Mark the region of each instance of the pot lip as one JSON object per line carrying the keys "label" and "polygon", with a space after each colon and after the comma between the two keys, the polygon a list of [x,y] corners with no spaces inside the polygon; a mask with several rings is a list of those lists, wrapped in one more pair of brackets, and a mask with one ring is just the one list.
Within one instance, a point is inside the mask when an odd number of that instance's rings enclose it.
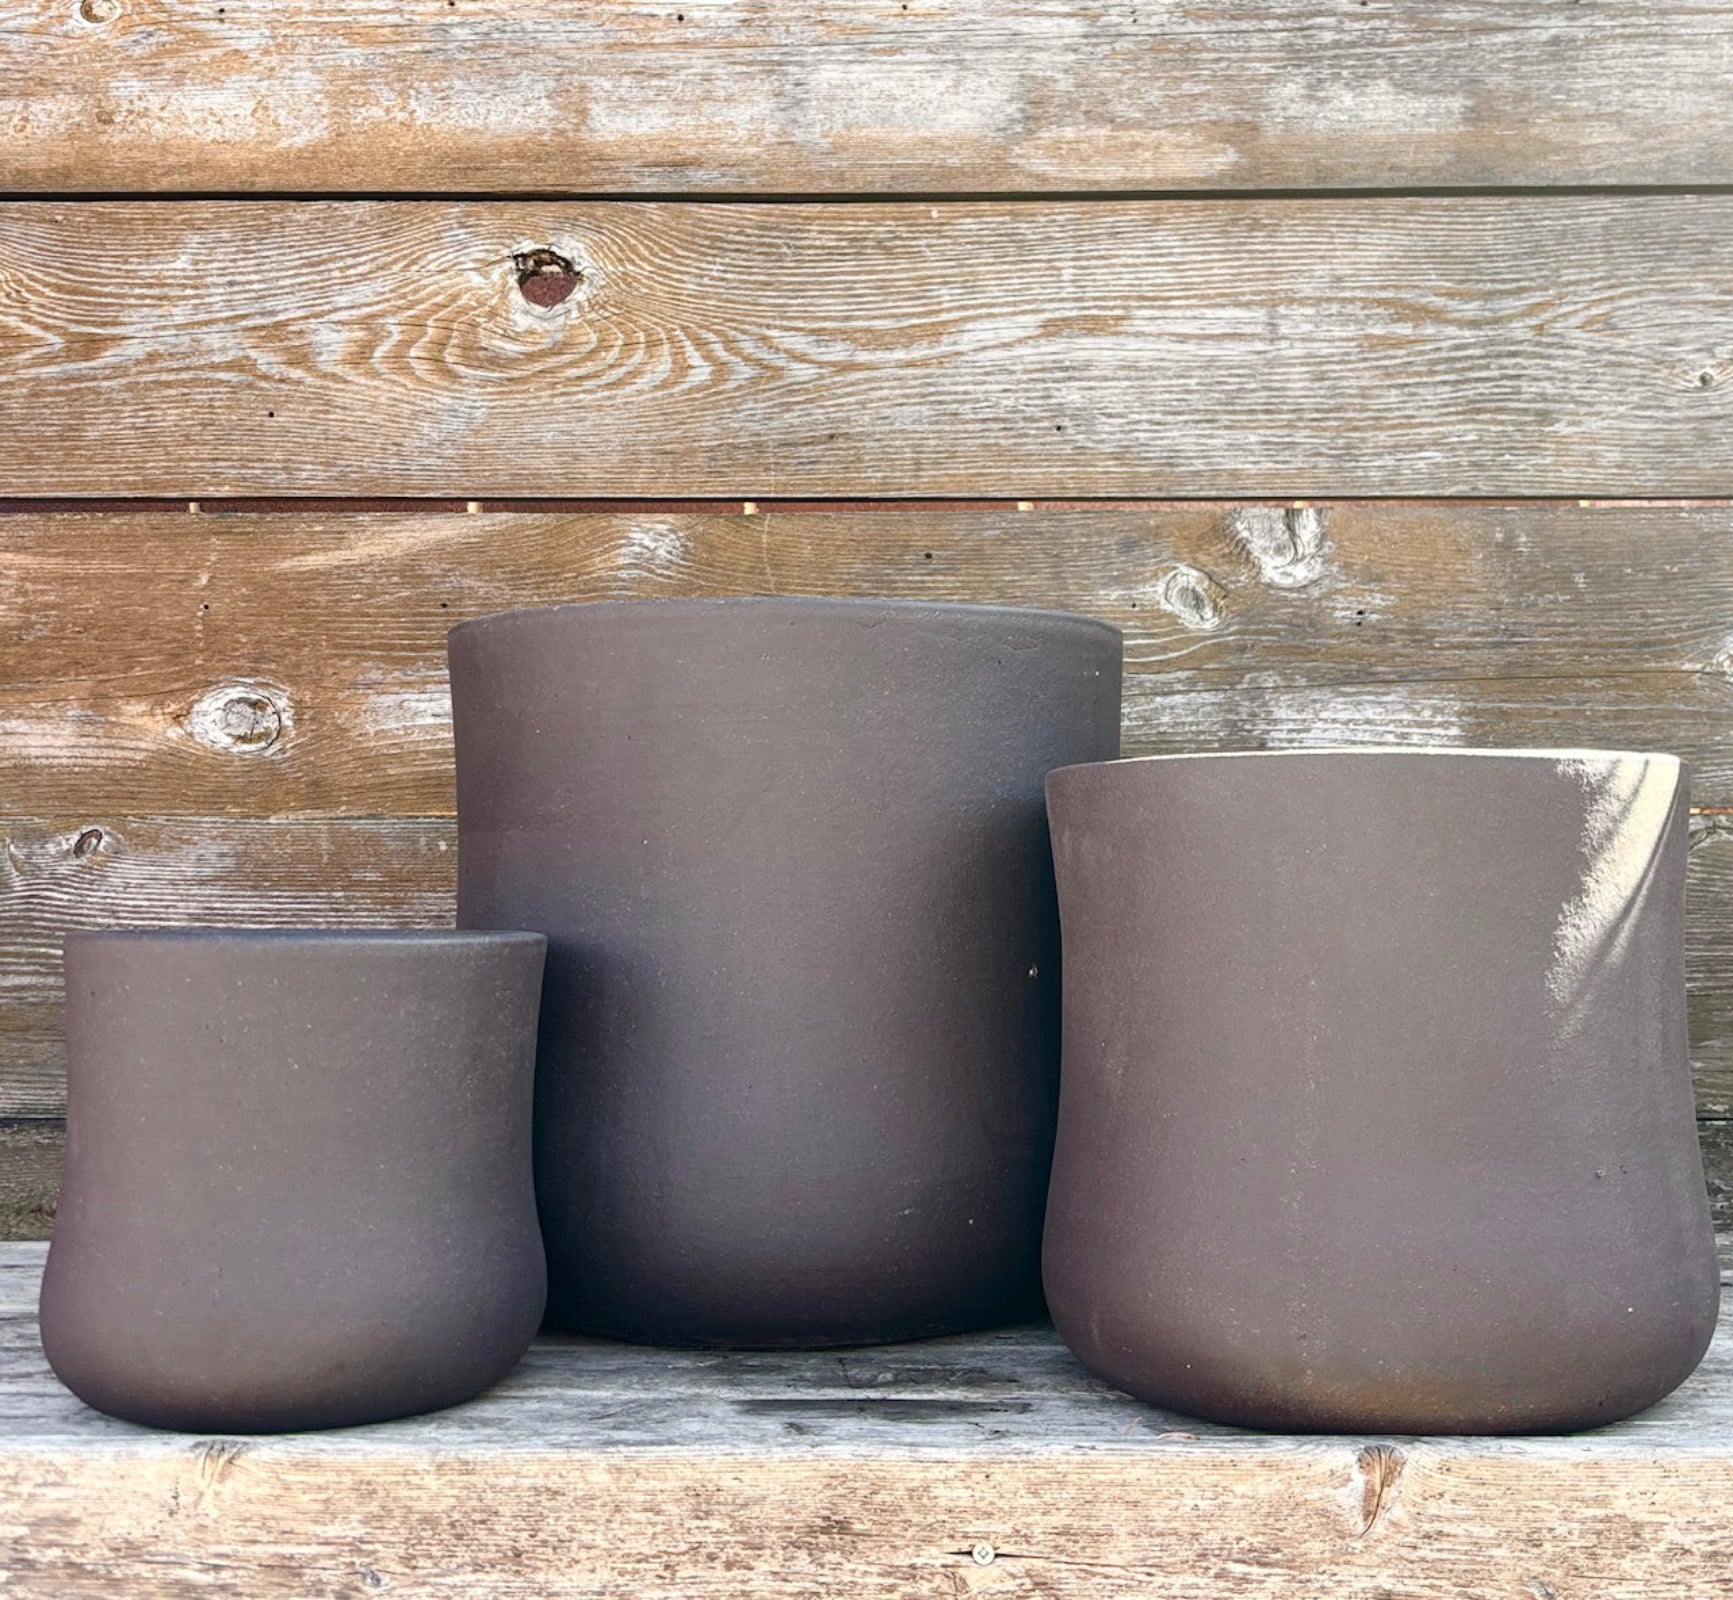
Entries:
{"label": "pot lip", "polygon": [[1113,760],[1074,764],[1049,771],[1048,782],[1065,775],[1110,769],[1129,769],[1166,764],[1207,762],[1227,759],[1279,761],[1307,757],[1341,757],[1374,759],[1460,757],[1546,763],[1593,762],[1606,764],[1639,761],[1684,769],[1685,763],[1676,755],[1664,752],[1625,751],[1588,747],[1476,747],[1449,745],[1352,745],[1185,752],[1117,758]]}
{"label": "pot lip", "polygon": [[547,935],[526,930],[448,929],[264,927],[189,925],[133,928],[77,929],[63,935],[65,946],[109,944],[142,945],[165,944],[322,948],[360,947],[370,949],[401,947],[417,949],[455,949],[489,947],[546,947]]}
{"label": "pot lip", "polygon": [[520,626],[533,620],[603,614],[621,615],[667,613],[676,610],[688,612],[806,611],[861,615],[877,613],[907,617],[930,616],[938,620],[981,619],[1062,628],[1088,627],[1122,641],[1122,629],[1096,616],[1061,609],[919,599],[779,594],[773,595],[680,596],[601,600],[517,608],[484,614],[458,622],[447,633],[448,642],[459,635],[505,624]]}

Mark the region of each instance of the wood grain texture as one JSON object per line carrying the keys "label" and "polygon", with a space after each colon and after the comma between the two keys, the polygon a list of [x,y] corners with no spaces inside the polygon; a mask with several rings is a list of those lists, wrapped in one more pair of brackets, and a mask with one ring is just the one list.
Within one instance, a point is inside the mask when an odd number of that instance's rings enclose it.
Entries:
{"label": "wood grain texture", "polygon": [[1733,1282],[1733,1119],[1699,1120],[1699,1132],[1712,1211],[1720,1246],[1724,1282]]}
{"label": "wood grain texture", "polygon": [[351,814],[385,816],[448,814],[453,804],[444,632],[459,619],[488,611],[573,600],[727,593],[870,595],[1067,607],[1107,618],[1127,632],[1127,753],[1361,742],[1599,745],[1674,750],[1693,762],[1698,805],[1733,807],[1733,507],[1167,505],[1106,511],[794,514],[11,515],[0,519],[0,767],[12,816]]}
{"label": "wood grain texture", "polygon": [[385,1590],[409,1596],[780,1597],[1126,1596],[1409,1597],[1714,1594],[1726,1586],[1726,1498],[1733,1489],[1733,1314],[1688,1385],[1638,1420],[1572,1438],[1504,1440],[1283,1437],[1216,1428],[1143,1405],[1090,1380],[1045,1328],[1022,1329],[857,1352],[770,1355],[646,1351],[582,1340],[540,1341],[517,1372],[482,1399],[438,1416],[334,1433],[245,1440],[148,1433],[89,1413],[56,1386],[37,1347],[32,1311],[41,1250],[13,1245],[0,1253],[0,1496],[8,1511],[0,1581],[21,1596],[233,1594],[341,1597]]}
{"label": "wood grain texture", "polygon": [[64,1154],[65,1136],[63,1125],[55,1119],[11,1120],[0,1118],[0,1241],[47,1239],[51,1230]]}
{"label": "wood grain texture", "polygon": [[987,12],[958,0],[870,0],[838,9],[778,0],[517,0],[511,7],[348,0],[341,6],[162,0],[23,0],[0,20],[0,186],[54,190],[935,192],[1724,183],[1733,175],[1725,93],[1733,23],[1722,9],[1676,0],[1582,4],[1446,0],[1427,6],[1264,0],[1108,5],[1095,0],[1035,0]]}
{"label": "wood grain texture", "polygon": [[[0,213],[0,496],[431,495],[1229,496],[1717,495],[1733,481],[1733,195],[1068,204],[12,203]],[[558,304],[533,305],[518,280],[552,258],[569,261],[578,280]]]}
{"label": "wood grain texture", "polygon": [[[1269,506],[1184,504],[1101,511],[801,514],[13,515],[0,520],[0,761],[10,813],[0,825],[0,1115],[57,1115],[63,1101],[57,939],[68,927],[165,922],[447,923],[452,915],[451,749],[442,637],[462,617],[505,607],[613,597],[754,592],[865,594],[1070,607],[1109,618],[1128,633],[1127,752],[1359,742],[1578,743],[1676,749],[1695,762],[1698,804],[1733,806],[1733,569],[1725,559],[1733,518],[1728,506]],[[1704,1112],[1733,1113],[1733,828],[1706,816],[1695,829],[1689,909],[1691,1036]]]}

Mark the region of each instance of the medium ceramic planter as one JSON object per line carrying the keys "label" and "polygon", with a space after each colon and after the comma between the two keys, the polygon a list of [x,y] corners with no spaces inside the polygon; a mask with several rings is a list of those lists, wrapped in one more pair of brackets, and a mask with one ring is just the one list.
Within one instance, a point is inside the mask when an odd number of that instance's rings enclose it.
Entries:
{"label": "medium ceramic planter", "polygon": [[551,936],[538,1077],[536,1174],[550,1265],[550,1316],[557,1326],[655,1342],[761,1346],[874,1342],[993,1324],[1039,1307],[1039,1234],[1052,1134],[1057,1066],[1057,929],[1041,785],[1049,768],[1117,751],[1121,646],[1116,630],[1082,617],[981,607],[846,601],[740,599],[607,603],[487,617],[455,628],[450,643],[458,770],[460,923],[538,927]]}
{"label": "medium ceramic planter", "polygon": [[425,1411],[467,1399],[501,1378],[522,1355],[541,1318],[546,1282],[529,1169],[534,1033],[545,940],[529,934],[200,931],[71,934],[66,942],[69,1098],[66,1168],[42,1294],[41,1337],[54,1371],[88,1404],[124,1419],[188,1431],[253,1432],[346,1425]]}
{"label": "medium ceramic planter", "polygon": [[1687,782],[1675,758],[1579,752],[1339,751],[1150,759],[1058,771],[1048,784],[1065,940],[1065,1037],[1060,1126],[1046,1234],[1046,1286],[1060,1332],[1088,1367],[1131,1393],[1210,1419],[1268,1428],[1483,1433],[1581,1429],[1637,1412],[1680,1384],[1701,1357],[1716,1321],[1717,1275],[1686,1060],[1682,944]]}

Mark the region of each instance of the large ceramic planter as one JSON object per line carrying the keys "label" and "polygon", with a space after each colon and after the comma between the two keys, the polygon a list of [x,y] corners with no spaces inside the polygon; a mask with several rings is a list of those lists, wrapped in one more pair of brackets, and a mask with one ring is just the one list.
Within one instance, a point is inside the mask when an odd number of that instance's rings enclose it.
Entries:
{"label": "large ceramic planter", "polygon": [[1425,1432],[1561,1431],[1608,1422],[1655,1402],[1693,1370],[1715,1325],[1717,1276],[1686,1061],[1682,945],[1687,785],[1676,759],[1583,752],[1341,751],[1148,759],[1055,772],[1048,784],[1065,940],[1065,1037],[1060,1126],[1046,1236],[1046,1284],[1059,1331],[1092,1370],[1133,1393],[1203,1417],[1260,1427]]}
{"label": "large ceramic planter", "polygon": [[1039,1234],[1052,1134],[1057,1065],[1057,927],[1041,788],[1049,768],[1117,751],[1121,641],[1113,628],[1081,617],[980,607],[811,600],[676,600],[577,606],[483,618],[453,630],[450,647],[458,768],[460,923],[541,928],[551,937],[538,1076],[536,1169],[555,1325],[641,1340],[769,1346],[883,1341],[993,1323],[1039,1307]]}
{"label": "large ceramic planter", "polygon": [[536,934],[209,932],[76,933],[66,940],[69,1095],[67,1163],[42,1294],[41,1337],[54,1371],[89,1405],[131,1421],[198,1431],[268,1431],[353,1424],[428,1410],[464,1400],[500,1379],[524,1352],[542,1313],[546,1283],[530,1171],[533,1045],[544,941]]}

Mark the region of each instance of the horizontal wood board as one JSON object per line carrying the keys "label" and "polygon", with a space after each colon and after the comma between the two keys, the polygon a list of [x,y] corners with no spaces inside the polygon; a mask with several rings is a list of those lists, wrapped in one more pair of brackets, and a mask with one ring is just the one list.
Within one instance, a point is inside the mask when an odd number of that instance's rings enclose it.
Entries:
{"label": "horizontal wood board", "polygon": [[444,633],[462,618],[511,607],[616,598],[753,593],[852,595],[1072,608],[1114,622],[1127,636],[1127,753],[1355,742],[1594,745],[1676,751],[1693,763],[1696,804],[1733,810],[1733,522],[1732,506],[1154,504],[1103,511],[743,513],[20,514],[0,518],[0,814],[41,817],[352,815],[426,817],[453,809]]}
{"label": "horizontal wood board", "polygon": [[955,204],[17,203],[0,206],[0,497],[277,495],[612,496],[1697,496],[1725,494],[1733,480],[1733,195]]}
{"label": "horizontal wood board", "polygon": [[14,1245],[0,1252],[0,1491],[15,1538],[0,1548],[0,1580],[16,1595],[282,1595],[682,1596],[1106,1596],[1413,1597],[1698,1594],[1725,1587],[1725,1499],[1733,1487],[1733,1312],[1694,1379],[1643,1417],[1584,1436],[1511,1440],[1285,1437],[1218,1428],[1135,1402],[1090,1379],[1045,1328],[1027,1328],[870,1350],[779,1355],[662,1352],[576,1340],[540,1340],[514,1375],[479,1401],[431,1417],[319,1435],[238,1440],[149,1433],[89,1413],[55,1384],[37,1347],[32,1313],[41,1249]]}
{"label": "horizontal wood board", "polygon": [[0,187],[58,191],[438,191],[844,193],[1725,183],[1733,179],[1726,76],[1733,57],[1733,17],[1688,0],[1442,0],[1422,7],[1389,0],[1027,1],[986,14],[960,0],[865,0],[840,9],[787,0],[517,0],[507,8],[460,0],[412,6],[369,0],[320,7],[302,0],[22,0],[0,20]]}
{"label": "horizontal wood board", "polygon": [[[57,1116],[63,1103],[58,937],[68,927],[177,921],[441,924],[452,914],[451,749],[442,637],[462,617],[521,604],[672,594],[804,592],[1067,606],[1107,618],[1127,631],[1127,753],[1351,743],[1595,744],[1678,750],[1696,765],[1695,800],[1712,813],[1733,809],[1729,506],[1167,504],[1094,511],[515,514],[19,514],[0,519],[0,769],[7,773],[0,876],[0,1116]],[[1689,920],[1692,1043],[1704,1112],[1733,1113],[1733,827],[1713,813],[1695,823]]]}

